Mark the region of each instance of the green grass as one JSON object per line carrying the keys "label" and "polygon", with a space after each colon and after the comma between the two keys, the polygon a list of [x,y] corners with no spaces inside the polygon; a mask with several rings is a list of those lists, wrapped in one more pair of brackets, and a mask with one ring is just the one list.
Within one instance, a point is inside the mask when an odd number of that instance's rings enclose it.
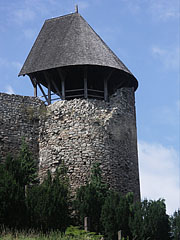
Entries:
{"label": "green grass", "polygon": [[34,231],[29,231],[28,233],[24,232],[17,232],[17,230],[14,234],[10,232],[6,231],[2,232],[0,236],[0,240],[101,240],[102,236],[103,235],[96,235],[95,233],[91,232],[85,232],[84,230],[80,230],[79,227],[74,227],[72,226],[68,228],[67,229],[64,235],[61,232],[55,231],[45,235],[45,234],[33,232]]}

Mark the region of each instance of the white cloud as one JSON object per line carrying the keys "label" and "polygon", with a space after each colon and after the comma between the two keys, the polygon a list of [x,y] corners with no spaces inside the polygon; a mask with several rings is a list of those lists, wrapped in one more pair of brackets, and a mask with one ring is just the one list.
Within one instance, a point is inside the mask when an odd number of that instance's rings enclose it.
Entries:
{"label": "white cloud", "polygon": [[20,70],[22,66],[22,64],[20,62],[16,61],[8,61],[8,60],[4,58],[0,58],[0,68],[12,68],[12,67],[16,69],[16,70]]}
{"label": "white cloud", "polygon": [[126,5],[129,11],[134,14],[139,13],[141,9],[141,2],[138,0],[132,1],[134,0],[122,0]]}
{"label": "white cloud", "polygon": [[167,69],[179,69],[179,65],[180,59],[179,57],[180,53],[180,48],[178,47],[172,47],[162,48],[158,46],[153,46],[151,50],[152,52],[153,57],[160,61]]}
{"label": "white cloud", "polygon": [[177,0],[169,0],[171,1],[165,0],[120,0],[125,3],[130,13],[135,14],[144,12],[145,14],[149,14],[151,15],[153,19],[157,20],[166,21],[172,19],[176,19],[180,16],[179,9],[179,1]]}
{"label": "white cloud", "polygon": [[[28,22],[34,22],[39,15],[44,16],[48,15],[52,9],[53,9],[57,6],[54,6],[53,2],[54,1],[47,0],[48,1],[40,0],[24,0],[22,4],[18,4],[14,1],[13,1],[4,7],[4,11],[6,11],[8,16],[8,23],[12,24],[17,24],[21,26],[22,26]],[[55,1],[54,2],[58,2],[59,1]]]}
{"label": "white cloud", "polygon": [[13,15],[14,21],[18,24],[23,24],[23,23],[28,21],[32,21],[34,20],[36,15],[34,10],[28,8],[24,8],[22,9],[15,9],[13,13],[14,17]]}
{"label": "white cloud", "polygon": [[180,14],[179,13],[179,1],[175,0],[169,0],[171,1],[165,0],[151,0],[150,3],[150,9],[152,16],[161,20],[165,21],[169,19],[171,19],[178,18]]}
{"label": "white cloud", "polygon": [[20,71],[21,67],[22,69],[22,64],[20,62],[14,61],[10,64],[15,68],[16,68],[16,70]]}
{"label": "white cloud", "polygon": [[179,190],[180,184],[179,174],[180,168],[179,164],[178,153],[171,147],[166,147],[160,144],[143,142],[140,141],[138,145],[139,157],[140,168],[141,192],[142,198],[154,199],[156,200],[163,197],[166,201],[167,210],[168,214],[172,214],[176,209],[180,208],[180,188]]}
{"label": "white cloud", "polygon": [[13,89],[10,85],[7,85],[6,88],[6,93],[9,94],[15,94],[14,90]]}

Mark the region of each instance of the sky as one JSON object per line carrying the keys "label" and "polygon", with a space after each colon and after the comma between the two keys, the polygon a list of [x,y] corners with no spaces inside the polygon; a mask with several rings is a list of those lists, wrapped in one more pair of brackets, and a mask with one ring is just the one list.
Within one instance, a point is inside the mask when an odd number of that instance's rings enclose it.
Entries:
{"label": "sky", "polygon": [[79,12],[121,60],[126,65],[139,81],[139,86],[136,92],[136,107],[139,161],[141,192],[141,198],[156,200],[160,198],[166,200],[167,213],[171,215],[176,210],[180,207],[180,131],[179,127],[180,123],[180,30],[180,5],[179,0],[86,0],[0,0],[0,92],[32,96],[33,94],[33,88],[28,77],[18,77],[19,72],[42,26],[45,20],[50,18],[68,14],[75,11],[75,4],[79,5]]}

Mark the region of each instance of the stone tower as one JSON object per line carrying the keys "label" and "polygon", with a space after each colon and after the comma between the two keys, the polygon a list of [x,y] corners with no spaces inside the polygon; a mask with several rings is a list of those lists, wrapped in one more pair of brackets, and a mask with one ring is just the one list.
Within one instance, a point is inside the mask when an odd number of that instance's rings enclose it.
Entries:
{"label": "stone tower", "polygon": [[[68,15],[46,20],[23,66],[19,75],[29,75],[34,88],[34,96],[37,97],[37,86],[40,89],[47,104],[47,110],[46,117],[40,118],[39,130],[39,173],[41,178],[49,168],[53,172],[63,162],[68,168],[68,173],[73,193],[79,186],[84,184],[89,180],[91,167],[94,162],[100,162],[104,181],[111,187],[123,193],[134,192],[136,199],[140,198],[139,174],[138,167],[137,142],[134,92],[138,88],[138,83],[136,79],[127,68],[88,24],[78,12]],[[61,100],[53,103],[53,96],[55,96],[55,100],[59,99]]]}

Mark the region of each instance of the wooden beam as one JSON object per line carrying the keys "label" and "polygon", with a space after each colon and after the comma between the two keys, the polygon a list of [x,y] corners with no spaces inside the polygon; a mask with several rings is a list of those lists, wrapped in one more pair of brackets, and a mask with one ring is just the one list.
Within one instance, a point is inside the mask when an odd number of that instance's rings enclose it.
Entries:
{"label": "wooden beam", "polygon": [[61,80],[61,84],[62,96],[62,100],[65,100],[65,79],[63,75],[61,70],[59,69],[61,68],[57,68],[57,70]]}
{"label": "wooden beam", "polygon": [[108,101],[108,81],[112,75],[112,73],[116,70],[114,69],[113,69],[104,80],[104,100],[107,101]]}
{"label": "wooden beam", "polygon": [[31,81],[34,88],[34,97],[37,97],[37,83],[35,78],[33,77],[31,76],[33,75],[27,75],[29,76]]}
{"label": "wooden beam", "polygon": [[62,98],[61,94],[56,84],[52,78],[51,80],[52,84],[56,91],[56,94]]}
{"label": "wooden beam", "polygon": [[49,106],[51,103],[51,83],[49,78],[46,72],[43,72],[44,77],[46,82],[48,86],[48,102],[47,100]]}
{"label": "wooden beam", "polygon": [[48,105],[52,104],[51,103],[51,83],[52,82],[48,81]]}
{"label": "wooden beam", "polygon": [[88,97],[87,83],[87,66],[85,66],[84,69],[84,98],[87,99]]}
{"label": "wooden beam", "polygon": [[47,102],[48,104],[48,99],[43,89],[40,84],[40,83],[37,82],[37,84],[41,91],[43,95]]}
{"label": "wooden beam", "polygon": [[104,100],[107,101],[108,101],[108,90],[107,79],[108,78],[104,79]]}
{"label": "wooden beam", "polygon": [[37,97],[37,82],[34,87],[34,97]]}

